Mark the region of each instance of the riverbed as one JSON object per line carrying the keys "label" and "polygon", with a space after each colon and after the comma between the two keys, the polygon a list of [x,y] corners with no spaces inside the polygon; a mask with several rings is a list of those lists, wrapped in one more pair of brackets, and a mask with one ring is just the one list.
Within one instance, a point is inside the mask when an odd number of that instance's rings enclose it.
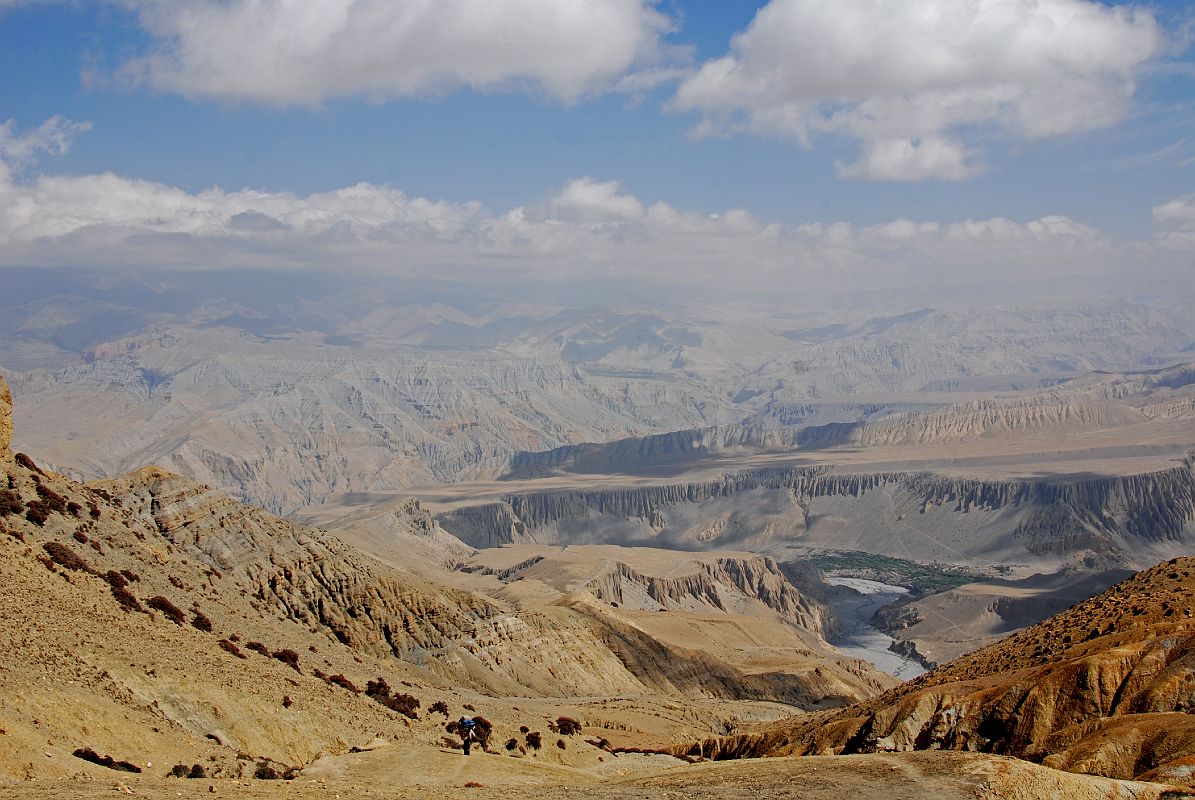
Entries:
{"label": "riverbed", "polygon": [[879,608],[897,600],[908,594],[908,589],[870,580],[848,577],[826,577],[827,583],[852,589],[858,593],[834,600],[830,604],[838,621],[839,634],[830,642],[846,655],[872,662],[878,669],[906,681],[923,673],[925,669],[917,662],[887,649],[895,640],[872,625],[871,618]]}

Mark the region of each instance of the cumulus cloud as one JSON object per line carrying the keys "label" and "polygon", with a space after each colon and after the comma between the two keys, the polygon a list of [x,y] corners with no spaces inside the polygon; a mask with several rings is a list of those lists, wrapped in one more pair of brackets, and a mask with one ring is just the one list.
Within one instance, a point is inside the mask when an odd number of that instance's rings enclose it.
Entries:
{"label": "cumulus cloud", "polygon": [[332,97],[359,96],[379,100],[432,93],[462,87],[493,91],[522,85],[566,101],[609,88],[641,66],[652,66],[667,48],[660,39],[672,26],[671,20],[655,8],[654,0],[283,0],[197,0],[163,3],[136,0],[142,25],[153,39],[152,51],[124,63],[122,73],[127,78],[183,95],[274,104],[317,104]]}
{"label": "cumulus cloud", "polygon": [[980,139],[993,133],[1031,140],[1107,126],[1123,118],[1130,108],[1138,71],[1165,50],[1165,37],[1153,15],[1140,8],[1108,6],[1086,0],[866,0],[771,0],[731,43],[731,53],[705,63],[679,86],[672,107],[702,113],[698,135],[718,135],[743,132],[792,137],[807,145],[820,133],[857,139],[862,151],[857,162],[838,165],[842,176],[878,180],[966,179],[982,171]]}
{"label": "cumulus cloud", "polygon": [[23,133],[18,133],[15,121],[10,119],[0,125],[0,160],[12,167],[21,167],[34,162],[40,154],[61,155],[67,152],[77,137],[91,128],[91,122],[75,122],[55,114],[36,129]]}

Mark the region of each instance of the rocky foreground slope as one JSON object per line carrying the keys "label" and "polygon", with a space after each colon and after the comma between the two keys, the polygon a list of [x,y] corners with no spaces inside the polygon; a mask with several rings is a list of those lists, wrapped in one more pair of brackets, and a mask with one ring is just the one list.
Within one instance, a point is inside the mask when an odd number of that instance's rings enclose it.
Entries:
{"label": "rocky foreground slope", "polygon": [[714,758],[791,754],[844,754],[924,750],[956,750],[1009,755],[1070,771],[1110,777],[1195,783],[1195,560],[1181,557],[1155,566],[1060,614],[853,707],[807,716],[741,736],[709,740],[693,745],[690,752]]}

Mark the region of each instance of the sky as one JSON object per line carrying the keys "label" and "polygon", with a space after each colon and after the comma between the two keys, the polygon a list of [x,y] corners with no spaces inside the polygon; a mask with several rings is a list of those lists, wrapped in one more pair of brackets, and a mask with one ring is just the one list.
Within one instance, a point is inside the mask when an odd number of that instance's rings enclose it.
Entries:
{"label": "sky", "polygon": [[104,268],[352,270],[467,280],[606,282],[629,287],[675,284],[787,294],[813,287],[929,286],[1054,278],[1144,280],[1195,274],[1195,5],[1186,0],[1148,4],[1078,0],[714,0],[75,0],[0,0],[0,267],[75,266]]}

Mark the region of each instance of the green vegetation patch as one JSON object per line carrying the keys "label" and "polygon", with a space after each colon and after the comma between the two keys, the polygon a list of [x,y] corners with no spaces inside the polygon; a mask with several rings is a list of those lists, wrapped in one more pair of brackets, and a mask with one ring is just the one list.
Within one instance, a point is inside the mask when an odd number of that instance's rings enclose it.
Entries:
{"label": "green vegetation patch", "polygon": [[933,563],[927,564],[859,551],[829,551],[809,556],[807,561],[812,564],[826,577],[836,576],[860,578],[904,587],[916,594],[927,594],[954,588],[980,579],[983,575],[966,567],[951,564]]}

